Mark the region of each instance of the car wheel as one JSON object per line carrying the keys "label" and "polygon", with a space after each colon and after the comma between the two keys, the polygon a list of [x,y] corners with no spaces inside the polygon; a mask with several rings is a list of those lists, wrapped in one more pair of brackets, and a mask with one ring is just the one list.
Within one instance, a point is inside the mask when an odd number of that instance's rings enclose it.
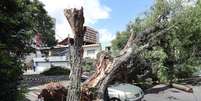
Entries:
{"label": "car wheel", "polygon": [[116,98],[112,98],[108,101],[122,101],[120,99]]}

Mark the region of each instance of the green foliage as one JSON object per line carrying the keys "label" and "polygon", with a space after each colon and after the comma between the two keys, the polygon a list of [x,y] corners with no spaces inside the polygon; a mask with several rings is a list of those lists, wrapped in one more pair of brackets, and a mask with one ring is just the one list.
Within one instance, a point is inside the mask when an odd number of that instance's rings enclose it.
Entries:
{"label": "green foliage", "polygon": [[112,47],[113,45],[112,49],[117,51],[121,49],[123,49],[123,47],[126,43],[128,39],[130,34],[129,33],[124,31],[125,32],[117,32],[117,36],[116,39],[112,40]]}
{"label": "green foliage", "polygon": [[18,87],[21,77],[22,73],[22,69],[23,67],[21,62],[23,58],[23,56],[32,51],[31,45],[33,44],[32,39],[36,32],[35,33],[34,29],[41,33],[44,38],[51,38],[47,40],[44,40],[43,44],[51,45],[55,42],[54,35],[55,34],[53,28],[54,24],[52,20],[47,14],[47,13],[43,7],[42,3],[41,3],[37,0],[0,0],[0,77],[1,75],[0,82],[1,80],[0,85],[1,85],[0,90],[1,90],[0,97],[2,101],[16,101],[16,100],[20,94],[18,94]]}
{"label": "green foliage", "polygon": [[112,44],[112,51],[114,55],[118,55],[119,51],[124,48],[124,47],[128,40],[131,33],[131,31],[134,35],[138,32],[143,30],[144,28],[142,23],[143,21],[143,19],[137,18],[134,22],[130,22],[127,26],[127,27],[126,31],[118,32],[117,31],[117,35],[115,39],[111,41],[113,42],[111,42]]}
{"label": "green foliage", "polygon": [[18,88],[18,90],[17,94],[18,94],[16,99],[18,99],[15,101],[27,101],[24,99],[26,99],[25,95],[28,91],[27,87],[26,87],[22,85],[21,84]]}
{"label": "green foliage", "polygon": [[0,77],[1,75],[0,82],[1,80],[0,85],[1,85],[0,90],[1,90],[0,95],[2,101],[15,101],[17,98],[17,86],[19,83],[20,78],[22,73],[20,64],[15,59],[15,58],[8,55],[7,56],[7,52],[3,52],[1,49],[0,54]]}
{"label": "green foliage", "polygon": [[94,67],[95,60],[90,58],[84,58],[82,63],[82,67],[84,72],[91,72],[95,70],[95,65]]}
{"label": "green foliage", "polygon": [[70,70],[69,69],[61,68],[63,67],[54,66],[56,67],[51,67],[51,68],[41,73],[41,74],[49,76],[54,75],[69,75],[70,74]]}
{"label": "green foliage", "polygon": [[[135,21],[130,23],[127,27],[126,31],[120,32],[117,33],[117,38],[112,41],[112,49],[119,50],[123,48],[127,41],[129,36],[129,33],[133,32],[135,34],[154,24],[159,15],[166,15],[163,20],[167,22],[165,27],[176,26],[165,34],[158,37],[151,42],[153,46],[152,48],[144,50],[140,55],[142,59],[143,57],[146,61],[150,61],[153,75],[157,75],[161,82],[170,82],[176,78],[183,78],[190,77],[195,70],[199,67],[201,62],[200,58],[201,30],[201,5],[200,0],[198,0],[198,3],[193,6],[184,6],[181,0],[174,0],[170,1],[162,0],[156,0],[155,5],[141,17],[136,19]],[[153,33],[156,34],[158,33]],[[138,64],[134,65],[135,66]]]}
{"label": "green foliage", "polygon": [[157,77],[158,78],[163,82],[167,81],[168,78],[166,77],[168,76],[167,73],[168,69],[167,71],[168,68],[164,66],[164,63],[163,63],[167,57],[167,55],[164,51],[163,48],[159,47],[153,47],[153,50],[149,50],[144,52],[144,55],[143,55],[146,60],[151,61],[152,65],[151,67],[152,69],[152,73],[156,75]]}
{"label": "green foliage", "polygon": [[55,23],[53,18],[52,18],[48,15],[46,10],[44,9],[44,5],[40,2],[37,0],[33,0],[32,4],[28,6],[29,11],[27,12],[31,12],[32,17],[31,20],[33,21],[30,21],[35,23],[32,23],[32,28],[36,30],[37,32],[41,33],[42,37],[42,41],[43,45],[52,46],[56,44],[55,37],[54,38],[55,33],[55,29],[54,28],[55,24],[53,23]]}

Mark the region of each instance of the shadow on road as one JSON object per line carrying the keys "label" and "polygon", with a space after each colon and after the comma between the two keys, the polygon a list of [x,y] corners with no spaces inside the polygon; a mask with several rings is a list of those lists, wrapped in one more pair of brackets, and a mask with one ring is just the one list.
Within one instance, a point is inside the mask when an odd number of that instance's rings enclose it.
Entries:
{"label": "shadow on road", "polygon": [[166,86],[160,86],[162,87],[151,88],[146,90],[145,93],[148,94],[154,94],[152,93],[156,94],[162,91],[164,91],[168,89],[170,87]]}
{"label": "shadow on road", "polygon": [[195,86],[200,86],[201,84],[201,77],[194,77],[190,78],[177,81],[179,82],[177,83],[184,84],[189,84]]}

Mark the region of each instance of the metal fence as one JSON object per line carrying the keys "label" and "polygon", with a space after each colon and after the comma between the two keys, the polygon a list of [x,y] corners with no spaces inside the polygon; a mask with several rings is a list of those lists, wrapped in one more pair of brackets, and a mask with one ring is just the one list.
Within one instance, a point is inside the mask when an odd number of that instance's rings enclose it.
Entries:
{"label": "metal fence", "polygon": [[21,82],[22,85],[30,87],[31,86],[35,86],[40,85],[51,82],[57,82],[66,80],[70,80],[69,79],[68,75],[62,75],[56,76],[52,76],[38,75],[23,75],[23,80]]}

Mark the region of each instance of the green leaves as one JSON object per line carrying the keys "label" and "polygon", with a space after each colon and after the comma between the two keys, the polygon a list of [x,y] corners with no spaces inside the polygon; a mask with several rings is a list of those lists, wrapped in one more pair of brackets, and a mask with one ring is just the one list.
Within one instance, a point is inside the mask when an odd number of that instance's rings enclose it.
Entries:
{"label": "green leaves", "polygon": [[117,35],[116,39],[112,41],[113,48],[112,46],[113,50],[116,50],[123,49],[123,48],[126,43],[128,39],[130,34],[127,32],[118,32]]}
{"label": "green leaves", "polygon": [[89,73],[94,71],[95,69],[95,60],[90,58],[84,58],[82,63],[82,67],[84,72],[89,72]]}
{"label": "green leaves", "polygon": [[183,5],[182,0],[171,0],[173,1],[168,0],[168,2],[165,0],[156,0],[154,6],[148,11],[147,11],[145,16],[137,18],[134,22],[128,23],[127,30],[122,32],[118,32],[117,38],[112,41],[112,49],[122,49],[128,39],[131,29],[135,33],[139,32],[148,27],[153,25],[158,16],[162,14],[168,14],[163,18],[169,22],[165,25],[168,27],[173,26],[176,26],[165,34],[156,38],[156,39],[152,41],[153,47],[144,51],[141,55],[146,61],[150,61],[152,70],[154,74],[157,74],[159,79],[166,82],[171,81],[175,78],[183,78],[191,76],[195,69],[199,67],[201,62],[200,60],[201,40],[201,11],[201,4],[199,0],[197,4],[191,6],[187,6]]}
{"label": "green leaves", "polygon": [[47,15],[47,13],[43,7],[43,4],[37,0],[0,0],[0,78],[0,86],[1,84],[0,90],[4,92],[0,92],[0,97],[2,101],[16,101],[17,91],[17,87],[22,74],[22,65],[21,61],[22,61],[24,55],[32,50],[31,45],[33,45],[33,39],[32,39],[36,32],[32,29],[35,29],[40,33],[42,34],[42,38],[47,39],[43,41],[43,44],[46,45],[50,46],[55,44],[54,33],[55,35],[54,28],[54,22],[53,22],[51,17]]}

